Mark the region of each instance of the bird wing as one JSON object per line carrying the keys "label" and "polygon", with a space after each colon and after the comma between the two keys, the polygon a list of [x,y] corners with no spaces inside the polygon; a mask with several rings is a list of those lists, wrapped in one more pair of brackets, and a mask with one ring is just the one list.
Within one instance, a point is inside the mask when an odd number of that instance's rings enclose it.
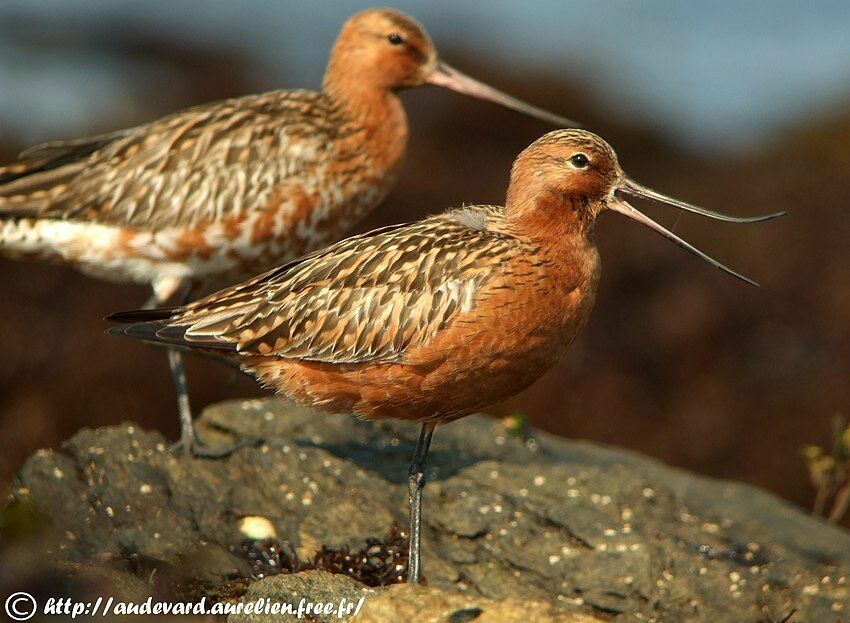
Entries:
{"label": "bird wing", "polygon": [[151,320],[119,332],[157,341],[216,350],[229,350],[245,355],[255,354],[333,363],[391,362],[404,360],[405,350],[427,342],[458,314],[474,307],[491,280],[500,278],[493,267],[504,261],[520,244],[515,238],[491,231],[475,229],[448,213],[411,224],[381,229],[346,240],[249,281],[174,310],[112,318],[119,320]]}
{"label": "bird wing", "polygon": [[0,187],[16,180],[39,173],[43,173],[83,159],[104,146],[125,136],[128,130],[74,140],[50,142],[32,147],[20,153],[16,161],[8,165],[0,167]]}
{"label": "bird wing", "polygon": [[262,207],[277,185],[322,162],[324,152],[330,149],[336,111],[322,94],[306,91],[278,91],[198,106],[132,129],[76,141],[49,143],[23,152],[18,161],[0,169],[0,214],[46,218],[61,218],[152,229],[193,224]]}

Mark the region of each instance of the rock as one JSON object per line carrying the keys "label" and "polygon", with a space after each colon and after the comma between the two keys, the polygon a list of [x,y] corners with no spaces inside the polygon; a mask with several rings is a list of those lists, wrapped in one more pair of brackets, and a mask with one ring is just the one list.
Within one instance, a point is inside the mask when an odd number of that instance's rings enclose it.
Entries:
{"label": "rock", "polygon": [[[329,604],[335,608],[332,612],[313,616],[313,620],[323,623],[338,620],[340,603],[344,611],[357,612],[356,623],[381,623],[407,621],[429,621],[444,623],[465,623],[473,621],[480,623],[526,623],[533,621],[552,623],[601,623],[600,618],[576,613],[569,614],[549,603],[528,600],[506,599],[496,601],[472,595],[448,591],[434,587],[398,584],[386,589],[369,589],[344,575],[332,575],[322,571],[313,570],[291,575],[280,575],[262,579],[253,583],[237,604],[259,604],[260,610],[268,603],[292,604],[296,608],[300,601],[322,604]],[[228,617],[228,623],[263,623],[269,620],[267,614],[235,614]],[[275,620],[284,621],[298,621],[297,615],[285,615]]]}
{"label": "rock", "polygon": [[[768,493],[746,485],[702,478],[627,451],[535,433],[533,442],[482,415],[465,419],[437,429],[429,462],[424,511],[424,587],[370,588],[347,577],[319,571],[270,575],[329,549],[363,550],[369,537],[391,540],[392,526],[406,526],[406,473],[418,432],[415,426],[397,423],[373,424],[342,416],[320,415],[282,401],[273,399],[225,403],[204,412],[199,428],[208,440],[225,442],[240,434],[266,439],[262,448],[241,450],[224,461],[199,460],[169,455],[161,435],[128,425],[79,432],[58,451],[42,451],[28,459],[13,483],[12,508],[26,507],[49,520],[56,529],[47,558],[71,566],[95,560],[140,579],[156,569],[177,594],[206,594],[233,604],[265,597],[289,602],[311,596],[320,601],[365,598],[358,621],[430,620],[437,621],[626,621],[779,621],[796,608],[795,622],[839,621],[850,613],[850,534],[820,521]],[[259,529],[279,540],[246,550],[246,539]],[[235,614],[228,620],[236,622],[271,620]]]}
{"label": "rock", "polygon": [[405,585],[395,585],[366,601],[357,619],[357,623],[385,623],[389,621],[411,621],[457,623],[527,623],[531,621],[554,623],[601,623],[602,619],[589,615],[577,613],[570,614],[550,603],[509,598],[496,601],[471,595],[448,592],[432,587]]}
{"label": "rock", "polygon": [[[349,611],[353,612],[362,597],[367,597],[377,592],[346,576],[314,570],[290,575],[279,575],[262,579],[252,584],[237,603],[259,603],[264,606],[266,599],[269,603],[290,604],[297,608],[303,599],[305,610],[307,602],[314,604],[330,604],[335,608],[327,613],[305,612],[305,616],[311,616],[313,620],[322,623],[339,620],[338,612],[341,604],[344,612]],[[228,615],[228,623],[263,623],[269,620],[268,614],[260,613]],[[283,616],[277,620],[286,621],[298,621],[297,616]]]}

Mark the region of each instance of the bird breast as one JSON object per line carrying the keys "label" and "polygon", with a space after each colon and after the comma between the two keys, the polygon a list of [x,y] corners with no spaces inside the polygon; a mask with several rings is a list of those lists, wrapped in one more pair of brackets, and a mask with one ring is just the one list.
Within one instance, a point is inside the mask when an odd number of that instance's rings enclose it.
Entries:
{"label": "bird breast", "polygon": [[568,258],[542,255],[512,259],[495,269],[499,276],[489,280],[473,293],[464,284],[465,303],[461,312],[427,342],[406,351],[401,361],[343,365],[321,362],[255,356],[247,358],[244,367],[268,386],[303,403],[326,410],[357,413],[367,418],[391,418],[444,422],[465,416],[502,400],[526,388],[542,375],[564,354],[587,320],[594,301],[599,270],[598,253],[592,248]]}

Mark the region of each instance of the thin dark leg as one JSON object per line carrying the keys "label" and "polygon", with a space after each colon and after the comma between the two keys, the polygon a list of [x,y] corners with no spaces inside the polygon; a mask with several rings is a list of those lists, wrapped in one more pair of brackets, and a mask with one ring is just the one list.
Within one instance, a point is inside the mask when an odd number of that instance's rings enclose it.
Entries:
{"label": "thin dark leg", "polygon": [[[252,438],[240,438],[233,444],[219,448],[211,449],[204,444],[197,434],[194,423],[188,390],[188,386],[182,354],[178,350],[168,349],[167,354],[173,382],[177,396],[178,413],[180,428],[180,439],[169,448],[173,452],[182,452],[187,455],[202,458],[225,458],[240,448],[259,444],[260,440]],[[187,282],[182,287],[177,304],[184,305],[191,299],[192,289]],[[155,293],[146,307],[164,306],[168,301],[160,300]]]}
{"label": "thin dark leg", "polygon": [[168,349],[167,356],[177,397],[178,415],[180,427],[180,439],[171,447],[172,451],[181,451],[187,455],[196,455],[195,453],[204,449],[202,444],[196,434],[188,391],[188,386],[182,354],[176,350]]}
{"label": "thin dark leg", "polygon": [[425,484],[425,469],[427,456],[435,424],[426,422],[422,426],[418,442],[410,465],[408,481],[409,491],[409,508],[410,530],[409,552],[407,582],[415,584],[419,583],[421,574],[420,549],[421,539],[421,514],[422,494]]}

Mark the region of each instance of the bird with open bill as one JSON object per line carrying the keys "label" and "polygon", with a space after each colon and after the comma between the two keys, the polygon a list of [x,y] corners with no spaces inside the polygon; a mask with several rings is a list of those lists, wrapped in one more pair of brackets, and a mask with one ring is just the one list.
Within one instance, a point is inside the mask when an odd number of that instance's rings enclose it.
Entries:
{"label": "bird with open bill", "polygon": [[410,537],[409,582],[420,579],[421,496],[425,481],[425,460],[435,427],[473,413],[527,388],[563,356],[586,322],[593,306],[600,274],[600,260],[594,240],[594,226],[601,213],[616,212],[645,225],[718,268],[749,284],[754,282],[724,266],[631,206],[626,197],[646,199],[719,220],[740,223],[768,220],[782,213],[753,217],[731,217],[671,198],[638,184],[623,173],[614,150],[602,138],[583,130],[560,130],[544,135],[515,159],[504,206],[474,205],[452,210],[413,223],[386,227],[350,238],[183,307],[117,313],[109,319],[124,323],[112,332],[230,359],[271,390],[317,409],[355,413],[367,419],[394,418],[421,423],[421,432],[409,471]]}
{"label": "bird with open bill", "polygon": [[[396,178],[407,144],[408,126],[399,91],[431,84],[490,101],[558,126],[575,125],[572,121],[532,106],[462,74],[441,60],[425,29],[409,17],[387,9],[371,9],[356,14],[345,23],[331,51],[321,91],[281,90],[198,106],[137,127],[78,140],[48,143],[23,152],[17,161],[0,168],[0,255],[20,259],[44,260],[70,265],[91,276],[116,282],[149,284],[154,292],[148,307],[190,300],[192,289],[211,281],[233,283],[338,240],[383,200]],[[181,438],[175,447],[197,456],[222,457],[235,448],[209,449],[195,435],[181,353],[169,350],[169,361],[178,397]]]}

